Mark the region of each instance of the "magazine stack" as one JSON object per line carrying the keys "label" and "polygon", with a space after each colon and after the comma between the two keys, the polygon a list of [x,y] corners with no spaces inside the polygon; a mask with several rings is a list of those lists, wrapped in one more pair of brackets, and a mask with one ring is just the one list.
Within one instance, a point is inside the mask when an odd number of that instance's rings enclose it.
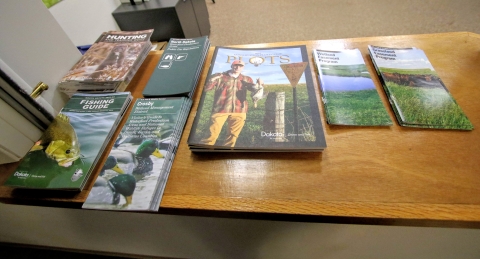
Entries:
{"label": "magazine stack", "polygon": [[114,31],[104,32],[90,48],[85,53],[80,59],[59,82],[58,89],[70,96],[77,92],[88,93],[117,92],[124,91],[148,54],[152,46],[150,39],[153,29],[140,31]]}
{"label": "magazine stack", "polygon": [[137,99],[128,118],[108,155],[101,171],[97,177],[82,208],[89,209],[110,210],[153,211],[158,210],[160,203],[186,120],[190,111],[192,103],[191,99],[184,97],[173,97],[169,98],[143,98]]}
{"label": "magazine stack", "polygon": [[204,152],[213,151],[236,151],[255,152],[278,151],[318,152],[326,149],[326,143],[318,105],[318,101],[314,86],[305,45],[271,48],[257,48],[253,49],[216,47],[188,141],[188,145],[192,151]]}

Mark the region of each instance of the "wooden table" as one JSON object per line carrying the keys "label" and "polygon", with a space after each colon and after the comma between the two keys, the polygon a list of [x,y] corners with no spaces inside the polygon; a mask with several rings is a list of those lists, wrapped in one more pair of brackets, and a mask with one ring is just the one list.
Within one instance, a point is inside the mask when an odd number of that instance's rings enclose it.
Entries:
{"label": "wooden table", "polygon": [[[360,48],[371,74],[376,75],[367,51],[368,44],[390,47],[415,47],[423,49],[449,90],[477,129],[470,131],[462,131],[404,128],[395,123],[392,127],[359,127],[331,126],[324,124],[328,148],[321,153],[191,153],[186,143],[208,69],[208,64],[204,68],[190,116],[187,122],[160,206],[160,213],[174,214],[304,221],[394,225],[442,226],[480,228],[480,35],[467,32],[362,38],[246,45],[236,47],[266,47],[296,45],[303,44],[307,46],[313,69],[312,48],[327,49]],[[7,203],[42,205],[80,208],[87,195],[95,177],[92,177],[85,190],[76,194],[22,190],[0,187],[0,201]],[[141,97],[141,93],[161,55],[161,51],[150,54],[129,86],[135,97]],[[1,166],[0,184],[13,172],[15,164]],[[372,76],[385,105],[394,119],[393,114],[377,77]],[[211,47],[206,63],[210,63],[213,52]],[[313,78],[319,78],[312,69]],[[316,79],[317,93],[319,97],[318,83]],[[323,106],[319,105],[323,117]]]}

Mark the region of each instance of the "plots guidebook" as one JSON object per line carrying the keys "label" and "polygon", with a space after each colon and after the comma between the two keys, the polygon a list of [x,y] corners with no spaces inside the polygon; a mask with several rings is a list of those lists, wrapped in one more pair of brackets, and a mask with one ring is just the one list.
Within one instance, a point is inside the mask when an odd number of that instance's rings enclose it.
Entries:
{"label": "plots guidebook", "polygon": [[137,99],[106,160],[99,174],[95,180],[92,188],[83,206],[84,209],[114,210],[147,211],[154,211],[158,209],[181,135],[192,104],[191,99],[184,97],[172,97],[170,98],[143,98]]}
{"label": "plots guidebook", "polygon": [[386,126],[393,125],[390,117],[382,102],[366,66],[361,53],[358,49],[351,49],[334,51],[315,49],[313,51],[314,59],[320,79],[320,86],[322,93],[322,100],[324,104],[327,121],[329,124],[338,125],[363,126]]}
{"label": "plots guidebook", "polygon": [[104,149],[129,105],[132,98],[130,92],[102,94],[75,94],[71,98],[27,154],[22,160],[12,176],[6,180],[5,185],[20,188],[45,189],[56,189],[76,191],[81,191],[102,154]]}
{"label": "plots guidebook", "polygon": [[188,141],[189,148],[193,151],[245,151],[249,152],[276,151],[321,151],[326,147],[326,143],[308,57],[305,45],[271,48],[238,48],[216,47],[213,56],[199,105]]}
{"label": "plots guidebook", "polygon": [[442,129],[473,130],[473,125],[464,113],[444,84],[436,72],[423,50],[416,48],[392,48],[368,45],[369,53],[397,119],[398,123],[402,126],[413,127]]}

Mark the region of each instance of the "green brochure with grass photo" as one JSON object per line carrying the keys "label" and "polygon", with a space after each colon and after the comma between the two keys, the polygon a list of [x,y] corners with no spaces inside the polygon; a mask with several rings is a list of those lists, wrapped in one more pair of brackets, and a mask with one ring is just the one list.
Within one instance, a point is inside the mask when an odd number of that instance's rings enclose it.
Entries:
{"label": "green brochure with grass photo", "polygon": [[322,94],[322,98],[328,123],[334,125],[373,126],[386,126],[393,125],[390,117],[378,93],[365,64],[361,53],[358,49],[354,49],[335,51],[330,51],[314,49],[314,60],[318,71]]}
{"label": "green brochure with grass photo", "polygon": [[397,119],[401,126],[444,129],[473,130],[473,125],[462,110],[437,74],[423,50],[415,48],[389,48],[368,45],[368,49],[371,57]]}

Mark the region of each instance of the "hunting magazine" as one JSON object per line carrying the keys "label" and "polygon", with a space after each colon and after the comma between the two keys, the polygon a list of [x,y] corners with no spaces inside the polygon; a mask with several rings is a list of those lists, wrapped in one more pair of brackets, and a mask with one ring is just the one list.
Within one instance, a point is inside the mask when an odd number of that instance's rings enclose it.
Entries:
{"label": "hunting magazine", "polygon": [[305,45],[272,48],[257,48],[253,49],[216,47],[207,77],[188,141],[191,151],[322,151],[326,147],[326,143],[317,100]]}
{"label": "hunting magazine", "polygon": [[148,54],[152,45],[150,37],[154,30],[146,30],[142,31],[114,31],[104,32],[60,81],[58,86],[59,90],[70,96],[74,93],[78,92],[91,93],[122,91],[125,89]]}

